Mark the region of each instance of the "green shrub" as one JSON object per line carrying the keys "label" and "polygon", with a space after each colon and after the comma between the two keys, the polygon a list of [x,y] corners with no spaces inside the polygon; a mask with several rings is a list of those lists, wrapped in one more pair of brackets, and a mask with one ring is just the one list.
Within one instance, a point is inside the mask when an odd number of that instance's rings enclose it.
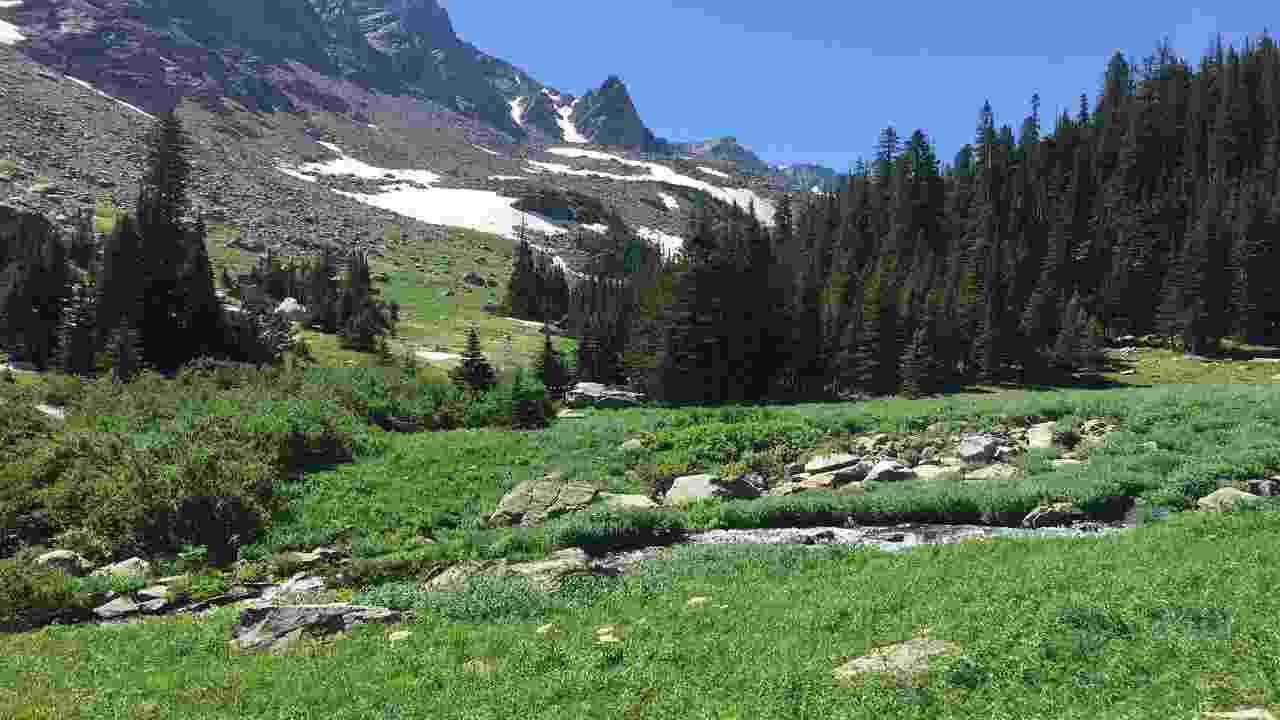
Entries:
{"label": "green shrub", "polygon": [[600,553],[611,549],[650,544],[659,544],[677,539],[691,526],[685,513],[666,510],[645,510],[618,512],[595,510],[589,512],[575,513],[549,525],[546,529],[548,541],[553,547],[580,547],[592,553]]}
{"label": "green shrub", "polygon": [[19,623],[25,617],[54,612],[68,608],[77,608],[80,604],[72,578],[59,569],[43,568],[32,565],[29,558],[21,555],[15,558],[0,560],[0,629]]}

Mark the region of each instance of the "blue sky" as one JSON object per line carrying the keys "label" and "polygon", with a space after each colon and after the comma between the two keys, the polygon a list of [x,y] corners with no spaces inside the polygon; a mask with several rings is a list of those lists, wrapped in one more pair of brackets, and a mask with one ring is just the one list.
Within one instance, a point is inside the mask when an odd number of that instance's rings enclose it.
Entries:
{"label": "blue sky", "polygon": [[444,1],[460,37],[526,70],[539,81],[578,96],[615,73],[625,81],[644,121],[660,137],[683,141],[730,134],[771,163],[820,162],[844,171],[858,156],[869,157],[880,129],[892,123],[903,137],[920,127],[935,141],[940,158],[949,163],[960,146],[973,138],[977,114],[985,98],[992,102],[997,126],[1007,123],[1017,130],[1030,110],[1031,93],[1040,92],[1043,117],[1052,117],[1057,107],[1074,106],[1081,91],[1096,97],[1106,60],[1116,48],[1135,60],[1147,56],[1161,37],[1169,37],[1175,49],[1195,65],[1216,31],[1237,45],[1279,18],[1256,0],[1215,3],[1175,0],[1082,0],[1058,5],[991,0],[981,3],[931,2],[872,3],[794,0],[788,3],[735,0],[464,0]]}

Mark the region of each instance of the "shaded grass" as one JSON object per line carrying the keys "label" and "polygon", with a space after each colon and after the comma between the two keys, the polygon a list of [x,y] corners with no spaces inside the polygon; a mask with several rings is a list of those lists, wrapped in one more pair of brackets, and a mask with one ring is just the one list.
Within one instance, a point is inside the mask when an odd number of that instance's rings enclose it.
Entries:
{"label": "shaded grass", "polygon": [[[1212,516],[1188,514],[1138,532],[1080,539],[1002,538],[985,543],[922,547],[893,555],[869,549],[693,546],[675,548],[670,561],[651,561],[635,575],[536,598],[513,583],[480,582],[471,588],[468,605],[450,605],[403,588],[400,601],[421,609],[406,641],[387,643],[387,627],[360,627],[338,642],[307,642],[283,657],[234,655],[225,642],[236,611],[220,610],[205,619],[163,619],[134,625],[59,627],[0,639],[0,716],[11,717],[121,718],[125,717],[458,718],[824,718],[839,717],[954,718],[990,717],[1103,718],[1192,717],[1196,710],[1280,705],[1280,637],[1275,619],[1280,599],[1256,589],[1276,586],[1280,570],[1266,555],[1280,536],[1280,517],[1273,511]],[[930,672],[903,683],[872,676],[842,688],[831,681],[832,668],[882,645],[924,634],[958,644],[962,655],[933,661]],[[600,643],[596,630],[610,625],[618,643]],[[493,672],[468,671],[468,661],[488,662]],[[534,631],[548,621],[560,631],[552,638]],[[692,595],[708,599],[699,607],[686,606]]]}

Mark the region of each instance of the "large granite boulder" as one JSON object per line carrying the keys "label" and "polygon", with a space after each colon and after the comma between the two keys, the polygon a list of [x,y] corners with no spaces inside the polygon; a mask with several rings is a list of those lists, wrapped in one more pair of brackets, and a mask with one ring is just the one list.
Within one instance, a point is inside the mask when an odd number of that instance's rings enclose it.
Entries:
{"label": "large granite boulder", "polygon": [[993,459],[1002,442],[996,437],[986,434],[964,435],[960,440],[957,453],[960,459],[967,463],[978,464],[984,463]]}
{"label": "large granite boulder", "polygon": [[1238,504],[1243,505],[1257,502],[1261,500],[1259,496],[1231,487],[1223,487],[1204,497],[1198,499],[1196,505],[1201,510],[1219,512],[1231,510]]}
{"label": "large granite boulder", "polygon": [[551,478],[537,481],[526,481],[519,484],[502,498],[497,508],[488,519],[489,526],[520,526],[527,527],[540,524],[556,516],[585,509],[595,500],[599,491],[594,486],[578,483],[565,483]]}
{"label": "large granite boulder", "polygon": [[569,548],[555,552],[541,560],[522,563],[510,563],[505,560],[467,561],[459,562],[422,584],[424,590],[438,592],[455,592],[463,590],[471,579],[479,577],[499,578],[504,577],[522,577],[527,579],[531,588],[538,591],[550,592],[558,589],[563,579],[572,576],[585,576],[596,572],[589,555],[579,548]]}
{"label": "large granite boulder", "polygon": [[698,474],[676,478],[671,487],[664,497],[664,505],[678,505],[705,498],[757,498],[768,491],[768,486],[763,477],[753,472],[733,478],[723,478],[710,474]]}
{"label": "large granite boulder", "polygon": [[68,550],[54,550],[42,554],[34,559],[34,564],[38,566],[56,568],[73,577],[82,577],[91,571],[94,565],[78,553]]}
{"label": "large granite boulder", "polygon": [[882,460],[873,466],[866,476],[865,481],[880,482],[893,482],[913,479],[917,476],[912,469],[895,460]]}
{"label": "large granite boulder", "polygon": [[270,649],[274,651],[284,650],[304,634],[325,635],[350,630],[357,625],[376,623],[387,624],[400,622],[403,616],[397,611],[377,607],[359,606],[346,603],[336,603],[323,605],[252,606],[242,609],[238,621],[232,629],[232,645],[241,650]]}

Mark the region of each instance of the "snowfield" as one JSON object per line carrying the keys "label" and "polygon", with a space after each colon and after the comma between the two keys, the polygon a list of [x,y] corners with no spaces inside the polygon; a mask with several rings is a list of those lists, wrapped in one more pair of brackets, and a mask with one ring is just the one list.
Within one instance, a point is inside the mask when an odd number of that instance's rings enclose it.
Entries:
{"label": "snowfield", "polygon": [[679,210],[679,203],[674,197],[666,193],[658,193],[666,206],[671,210]]}
{"label": "snowfield", "polygon": [[683,238],[665,233],[661,231],[645,227],[641,227],[636,230],[637,236],[657,244],[662,248],[664,254],[669,255],[681,252],[684,242]]}
{"label": "snowfield", "polygon": [[[64,76],[67,80],[96,94],[101,97],[108,99],[135,112],[152,120],[156,120],[155,116],[148,113],[135,106],[111,96],[98,90],[88,82],[69,76]],[[0,42],[4,42],[4,23],[0,20]]]}
{"label": "snowfield", "polygon": [[667,167],[654,163],[632,160],[593,150],[560,147],[550,148],[545,152],[566,157],[584,157],[608,161],[616,161],[631,166],[649,169],[649,176],[630,176],[590,170],[577,170],[561,164],[533,161],[529,161],[530,165],[545,171],[584,176],[596,176],[628,181],[645,181],[662,182],[701,190],[727,203],[736,203],[744,210],[753,203],[756,215],[765,226],[772,226],[774,203],[757,195],[752,190],[735,188],[724,188],[679,174]]}
{"label": "snowfield", "polygon": [[517,98],[509,102],[512,119],[518,127],[523,127],[524,105],[524,98]]}
{"label": "snowfield", "polygon": [[18,31],[17,27],[10,23],[0,20],[0,44],[13,45],[25,39],[25,37]]}
{"label": "snowfield", "polygon": [[570,118],[578,100],[576,99],[569,106],[559,107],[563,97],[544,88],[542,92],[555,103],[558,116],[557,122],[561,129],[566,142],[583,144],[590,143],[588,139],[580,134]]}
{"label": "snowfield", "polygon": [[516,198],[504,197],[493,191],[429,187],[441,179],[441,175],[425,170],[393,170],[372,166],[348,155],[340,148],[330,143],[317,143],[338,154],[338,158],[327,162],[306,164],[298,167],[276,166],[280,172],[308,182],[316,182],[316,175],[350,175],[367,179],[386,179],[400,182],[377,194],[355,193],[337,190],[333,192],[366,204],[432,224],[452,225],[514,238],[522,219],[530,229],[550,234],[564,233],[563,229],[535,214],[525,213],[510,206]]}
{"label": "snowfield", "polygon": [[698,166],[697,169],[705,173],[724,178],[728,179],[730,176],[724,172],[711,168],[703,166]]}

